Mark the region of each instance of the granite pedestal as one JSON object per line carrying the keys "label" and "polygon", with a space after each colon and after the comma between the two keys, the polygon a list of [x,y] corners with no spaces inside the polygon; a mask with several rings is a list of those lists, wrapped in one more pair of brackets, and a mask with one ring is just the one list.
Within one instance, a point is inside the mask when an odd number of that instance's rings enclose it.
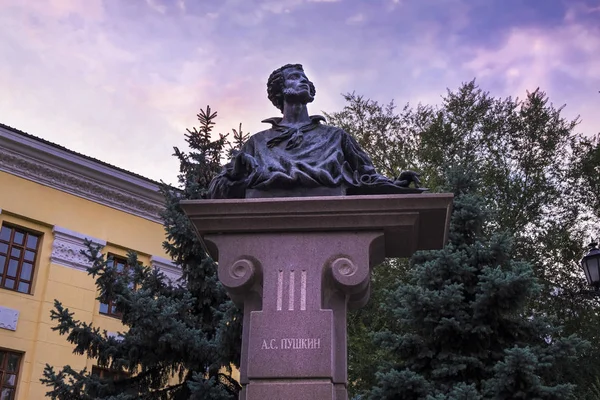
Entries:
{"label": "granite pedestal", "polygon": [[410,194],[398,195],[209,200],[182,202],[182,206],[203,239],[211,256],[217,260],[219,278],[236,304],[244,309],[244,324],[240,378],[243,389],[240,400],[347,399],[347,360],[346,319],[347,309],[361,307],[369,300],[370,270],[387,257],[409,257],[415,250],[441,248],[446,240],[452,194]]}

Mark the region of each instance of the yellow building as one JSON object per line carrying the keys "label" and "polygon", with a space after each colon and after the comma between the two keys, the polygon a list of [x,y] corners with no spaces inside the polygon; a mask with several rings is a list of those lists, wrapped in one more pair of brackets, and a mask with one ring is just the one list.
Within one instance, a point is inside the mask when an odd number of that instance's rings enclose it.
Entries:
{"label": "yellow building", "polygon": [[40,383],[45,363],[59,368],[67,364],[76,369],[93,368],[93,360],[72,354],[73,346],[51,328],[50,311],[56,298],[72,311],[77,319],[89,322],[114,334],[123,329],[110,304],[104,305],[95,300],[97,294],[94,280],[84,271],[89,262],[79,251],[84,248],[84,239],[89,239],[103,247],[103,253],[114,255],[116,260],[126,255],[128,249],[136,251],[144,264],[159,267],[171,279],[177,279],[180,273],[167,258],[162,247],[164,232],[159,215],[163,200],[156,182],[67,149],[7,126],[0,124],[0,399],[36,400],[43,399],[47,388]]}

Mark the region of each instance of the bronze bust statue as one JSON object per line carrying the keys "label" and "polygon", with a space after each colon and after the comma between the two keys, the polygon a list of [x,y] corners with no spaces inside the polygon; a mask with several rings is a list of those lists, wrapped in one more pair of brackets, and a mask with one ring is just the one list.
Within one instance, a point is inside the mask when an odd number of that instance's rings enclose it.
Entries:
{"label": "bronze bust statue", "polygon": [[275,117],[261,121],[271,124],[271,128],[254,134],[211,183],[209,190],[210,198],[253,198],[385,194],[420,193],[426,190],[419,187],[418,173],[406,170],[395,181],[377,173],[369,157],[359,146],[355,139],[341,129],[323,124],[326,120],[321,116],[308,114],[307,103],[313,102],[316,91],[314,85],[306,76],[301,64],[288,64],[276,70],[270,75],[267,85],[268,98],[283,113],[283,117]]}

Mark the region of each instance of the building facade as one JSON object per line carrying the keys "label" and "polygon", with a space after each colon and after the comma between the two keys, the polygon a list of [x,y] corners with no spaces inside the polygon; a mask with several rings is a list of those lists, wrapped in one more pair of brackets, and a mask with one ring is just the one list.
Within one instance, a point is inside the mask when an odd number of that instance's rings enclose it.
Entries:
{"label": "building facade", "polygon": [[158,183],[54,144],[7,126],[0,124],[0,399],[18,400],[43,399],[47,388],[39,382],[46,363],[59,368],[67,364],[75,369],[94,368],[94,361],[72,353],[73,346],[51,329],[55,324],[49,317],[56,298],[75,315],[76,319],[92,323],[114,335],[124,329],[111,304],[99,304],[94,279],[87,274],[88,261],[81,253],[86,239],[100,246],[104,254],[111,254],[118,263],[129,250],[136,251],[143,264],[159,267],[171,280],[180,277],[178,269],[168,260],[162,246],[164,231],[159,215],[163,202]]}

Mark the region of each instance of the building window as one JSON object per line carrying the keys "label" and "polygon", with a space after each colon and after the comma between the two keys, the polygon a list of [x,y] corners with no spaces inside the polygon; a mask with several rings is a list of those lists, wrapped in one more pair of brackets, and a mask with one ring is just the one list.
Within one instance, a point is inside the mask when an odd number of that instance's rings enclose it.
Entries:
{"label": "building window", "polygon": [[[100,303],[99,313],[117,318],[121,318],[122,314],[118,311],[114,302],[112,299],[109,299],[108,303]],[[129,268],[127,264],[127,259],[122,257],[116,256],[112,254],[108,254],[109,258],[109,263],[113,262],[117,269],[117,272],[123,275],[129,273]]]}
{"label": "building window", "polygon": [[[106,381],[110,381],[114,382],[129,378],[130,374],[124,371],[118,371],[112,370],[105,368],[101,368],[93,365],[92,370],[92,375],[96,375],[101,379]],[[137,392],[134,388],[128,387],[121,392],[124,394],[137,394]],[[97,396],[94,390],[88,389],[88,395],[93,396]]]}
{"label": "building window", "polygon": [[117,371],[98,367],[93,365],[92,370],[92,375],[95,375],[102,379],[108,380],[115,381],[121,380],[129,377],[129,373],[122,371]]}
{"label": "building window", "polygon": [[31,293],[31,289],[34,270],[41,235],[13,226],[3,225],[0,229],[0,287],[28,294]]}
{"label": "building window", "polygon": [[21,358],[21,354],[0,349],[0,400],[16,400],[16,388],[18,379],[18,375]]}

